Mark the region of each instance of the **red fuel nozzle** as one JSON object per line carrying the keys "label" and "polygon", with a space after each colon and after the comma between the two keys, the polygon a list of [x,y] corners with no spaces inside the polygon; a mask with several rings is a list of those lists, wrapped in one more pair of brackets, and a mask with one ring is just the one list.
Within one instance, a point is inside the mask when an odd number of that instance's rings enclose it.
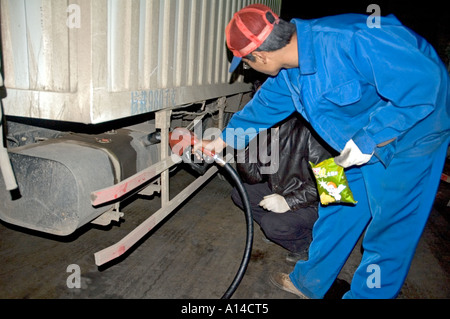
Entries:
{"label": "red fuel nozzle", "polygon": [[186,149],[191,147],[198,142],[198,140],[194,133],[184,128],[176,128],[171,132],[169,134],[169,144],[173,152],[181,157]]}
{"label": "red fuel nozzle", "polygon": [[[174,153],[180,156],[185,152],[186,148],[190,148],[195,144],[200,142],[196,135],[192,132],[185,128],[176,128],[171,132],[169,134],[169,144],[173,152]],[[214,153],[210,151],[205,149],[202,146],[201,150],[206,156],[214,157]]]}

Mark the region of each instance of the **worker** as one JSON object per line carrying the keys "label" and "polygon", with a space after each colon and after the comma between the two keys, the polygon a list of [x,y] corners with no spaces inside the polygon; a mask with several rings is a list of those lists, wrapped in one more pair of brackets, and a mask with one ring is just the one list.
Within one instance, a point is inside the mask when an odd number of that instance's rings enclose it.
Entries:
{"label": "worker", "polygon": [[430,212],[436,194],[448,147],[450,134],[449,77],[446,69],[433,47],[424,39],[403,25],[392,15],[381,17],[377,28],[367,23],[367,15],[347,14],[308,20],[294,19],[289,22],[282,20],[268,7],[261,5],[250,5],[236,12],[226,28],[227,44],[234,56],[231,66],[231,72],[241,61],[255,70],[270,75],[251,101],[240,111],[234,114],[221,136],[212,141],[204,140],[194,146],[194,151],[201,146],[218,152],[228,145],[241,150],[259,131],[267,129],[295,112],[300,113],[327,144],[339,153],[334,162],[344,167],[348,182],[357,203],[353,205],[320,205],[307,261],[297,261],[292,273],[274,273],[271,278],[277,286],[302,298],[322,298],[340,271],[361,235],[363,248],[361,261],[353,276],[350,289],[343,298],[396,298],[406,277],[418,242]]}
{"label": "worker", "polygon": [[[259,225],[267,238],[288,250],[286,261],[294,264],[299,260],[306,260],[312,237],[312,227],[317,219],[318,195],[316,184],[309,162],[316,164],[330,157],[330,153],[313,135],[298,114],[294,114],[271,129],[262,137],[253,139],[250,143],[259,142],[259,145],[246,147],[243,161],[237,160],[236,167],[249,197],[253,218]],[[243,210],[243,205],[239,193],[235,187],[231,196],[235,204]]]}

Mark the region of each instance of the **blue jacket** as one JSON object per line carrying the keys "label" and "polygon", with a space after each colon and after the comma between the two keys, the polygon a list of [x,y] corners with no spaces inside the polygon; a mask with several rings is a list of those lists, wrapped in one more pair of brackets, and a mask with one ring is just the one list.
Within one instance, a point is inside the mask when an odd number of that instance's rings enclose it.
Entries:
{"label": "blue jacket", "polygon": [[[241,149],[261,130],[267,129],[296,111],[300,113],[326,142],[338,152],[342,151],[347,141],[352,139],[364,154],[374,154],[370,162],[381,161],[386,167],[394,155],[404,152],[408,156],[432,152],[443,142],[448,140],[450,134],[449,77],[446,69],[433,48],[424,39],[405,27],[393,16],[382,17],[380,28],[368,28],[366,15],[346,14],[311,20],[292,19],[297,28],[299,68],[282,69],[276,77],[269,78],[246,106],[232,117],[222,136],[228,145]],[[377,145],[392,139],[396,139],[386,146],[378,147]]]}

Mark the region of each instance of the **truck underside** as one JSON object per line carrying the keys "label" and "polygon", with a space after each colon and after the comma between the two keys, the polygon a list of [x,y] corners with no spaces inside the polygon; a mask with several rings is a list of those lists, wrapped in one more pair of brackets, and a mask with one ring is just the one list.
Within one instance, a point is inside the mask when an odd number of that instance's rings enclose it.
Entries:
{"label": "truck underside", "polygon": [[[162,110],[153,114],[146,114],[144,122],[142,116],[100,125],[82,125],[8,117],[6,137],[9,156],[18,187],[14,192],[0,187],[0,219],[8,223],[37,231],[60,236],[70,235],[82,226],[88,223],[107,225],[123,216],[120,207],[121,202],[135,194],[146,195],[150,199],[156,196],[161,198],[161,209],[150,214],[149,219],[139,226],[121,242],[96,253],[96,262],[99,266],[121,255],[155,226],[218,171],[213,167],[198,179],[176,196],[169,196],[169,171],[183,161],[171,155],[168,143],[168,133],[175,127],[182,127],[203,132],[212,127],[220,131],[233,112],[240,108],[249,98],[249,93],[227,98],[222,98],[193,105],[186,109]],[[0,184],[5,183],[0,173]]]}
{"label": "truck underside", "polygon": [[[59,125],[52,122],[32,121],[16,118],[9,119],[6,136],[11,163],[19,188],[11,193],[4,188],[0,188],[0,218],[6,222],[27,228],[62,236],[69,235],[84,224],[91,222],[104,225],[120,217],[119,201],[123,199],[115,199],[94,207],[90,200],[92,192],[112,186],[127,179],[161,161],[161,139],[166,134],[157,127],[154,114],[144,122],[135,124],[131,122],[142,120],[138,118],[105,125]],[[219,108],[222,115],[224,105],[214,101],[203,110],[181,111],[179,117],[175,111],[169,120],[169,127],[188,125],[204,125],[203,130],[208,126],[217,125]],[[141,192],[149,195],[160,191],[160,176],[155,176],[138,185],[131,193]],[[59,131],[58,126],[73,128],[73,131]],[[115,128],[111,127],[130,123],[131,125]],[[0,183],[3,184],[3,178],[0,173]],[[164,146],[165,152],[169,155],[168,149]]]}

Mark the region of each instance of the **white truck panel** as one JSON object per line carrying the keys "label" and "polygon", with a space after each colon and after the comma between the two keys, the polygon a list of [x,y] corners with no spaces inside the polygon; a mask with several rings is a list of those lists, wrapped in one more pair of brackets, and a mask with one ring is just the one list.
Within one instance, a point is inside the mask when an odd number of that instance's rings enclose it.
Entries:
{"label": "white truck panel", "polygon": [[249,0],[71,0],[1,0],[2,43],[5,78],[8,96],[3,102],[6,114],[13,116],[95,124],[214,98],[249,91],[249,85],[244,83],[241,77],[231,85],[225,38],[225,28],[235,11],[251,3],[265,3],[279,13],[281,8],[281,0],[254,1]]}

